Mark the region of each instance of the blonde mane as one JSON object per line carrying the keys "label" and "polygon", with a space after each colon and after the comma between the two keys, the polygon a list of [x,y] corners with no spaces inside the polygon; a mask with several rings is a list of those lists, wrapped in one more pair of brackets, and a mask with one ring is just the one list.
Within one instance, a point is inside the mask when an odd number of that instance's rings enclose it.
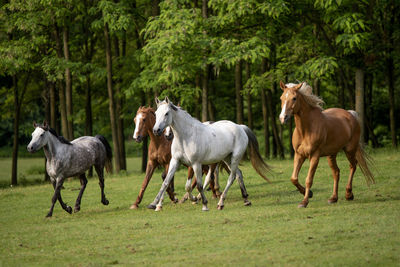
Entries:
{"label": "blonde mane", "polygon": [[[313,90],[311,86],[305,82],[304,81],[302,87],[298,90],[302,95],[307,103],[313,107],[319,108],[319,109],[323,110],[324,101],[318,96],[313,94]],[[296,86],[298,84],[290,83],[289,83],[285,85],[289,88]]]}

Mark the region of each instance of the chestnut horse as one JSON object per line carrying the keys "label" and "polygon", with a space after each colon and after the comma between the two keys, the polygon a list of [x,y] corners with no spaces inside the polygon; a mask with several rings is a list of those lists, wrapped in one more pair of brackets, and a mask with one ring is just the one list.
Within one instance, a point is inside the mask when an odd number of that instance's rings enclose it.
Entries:
{"label": "chestnut horse", "polygon": [[[166,137],[165,135],[155,136],[152,130],[156,120],[155,111],[149,107],[140,107],[134,119],[135,127],[133,138],[136,142],[141,142],[145,136],[150,136],[150,143],[148,149],[148,159],[145,176],[138,196],[136,200],[129,209],[137,209],[142,199],[149,182],[156,168],[160,166],[164,166],[164,171],[162,175],[162,179],[165,179],[171,157],[171,151],[172,137]],[[175,197],[174,188],[174,183],[173,178],[167,190],[167,191],[171,200],[175,203],[179,200]],[[217,196],[221,195],[217,188],[214,189],[213,178],[211,178],[210,186],[213,192],[213,195]],[[188,179],[192,179],[194,175],[193,169],[189,167],[188,174]],[[208,173],[208,166],[203,166],[203,173]],[[211,167],[210,175],[212,175],[217,165]],[[189,196],[192,201],[198,200],[194,196]],[[195,186],[195,182],[193,186]]]}
{"label": "chestnut horse", "polygon": [[[281,123],[286,123],[293,114],[296,126],[291,140],[295,152],[294,161],[294,167],[291,179],[292,182],[304,197],[303,201],[298,206],[306,208],[312,195],[311,188],[315,172],[319,162],[320,157],[327,156],[329,165],[332,170],[334,180],[333,193],[327,202],[332,203],[336,203],[338,199],[338,186],[340,170],[337,165],[336,156],[340,150],[344,150],[346,156],[350,163],[350,173],[347,184],[345,198],[352,201],[354,197],[352,190],[352,180],[358,164],[366,179],[368,184],[374,182],[374,178],[367,164],[370,159],[364,151],[360,142],[360,126],[357,113],[351,110],[347,111],[339,108],[331,108],[324,111],[321,107],[323,103],[322,99],[312,94],[312,88],[305,83],[295,84],[285,84],[281,81],[280,86],[283,91],[281,98],[281,102],[282,110],[279,116]],[[298,179],[299,170],[307,157],[310,161],[310,165],[306,181],[306,188],[299,184]]]}

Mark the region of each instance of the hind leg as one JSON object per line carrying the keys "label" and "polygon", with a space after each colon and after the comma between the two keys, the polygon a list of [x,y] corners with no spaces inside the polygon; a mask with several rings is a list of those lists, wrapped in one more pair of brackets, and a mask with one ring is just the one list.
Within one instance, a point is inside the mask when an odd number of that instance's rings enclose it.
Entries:
{"label": "hind leg", "polygon": [[346,188],[346,192],[345,196],[346,200],[353,200],[354,198],[354,196],[352,190],[352,185],[354,174],[356,170],[357,165],[357,161],[355,157],[355,150],[354,152],[345,150],[345,152],[346,156],[350,163],[350,172],[347,185]]}
{"label": "hind leg", "polygon": [[106,199],[104,191],[104,172],[103,167],[97,166],[95,166],[95,168],[99,178],[99,184],[101,191],[101,203],[104,205],[108,205],[109,203],[110,202]]}
{"label": "hind leg", "polygon": [[240,169],[238,168],[236,172],[236,176],[240,187],[245,206],[250,206],[251,204],[251,203],[248,199],[248,195],[246,190],[243,178],[243,175]]}
{"label": "hind leg", "polygon": [[336,159],[336,155],[330,155],[332,156],[328,156],[328,163],[332,171],[334,181],[333,192],[331,198],[328,199],[328,203],[336,203],[338,199],[338,185],[340,177],[340,170],[337,165]]}
{"label": "hind leg", "polygon": [[81,211],[80,210],[81,199],[87,184],[87,179],[85,175],[85,173],[84,173],[79,176],[81,185],[81,188],[75,204],[74,211],[75,212]]}
{"label": "hind leg", "polygon": [[230,170],[231,172],[228,179],[227,184],[222,194],[218,203],[218,209],[221,210],[224,208],[224,201],[227,195],[227,193],[229,189],[234,181],[236,177],[236,170],[237,172],[239,162],[241,157],[237,157],[237,158],[232,157],[231,161]]}
{"label": "hind leg", "polygon": [[195,163],[192,165],[196,178],[197,184],[197,188],[201,195],[202,203],[203,204],[202,211],[208,211],[207,202],[208,204],[208,202],[204,193],[202,181],[202,167],[200,163]]}

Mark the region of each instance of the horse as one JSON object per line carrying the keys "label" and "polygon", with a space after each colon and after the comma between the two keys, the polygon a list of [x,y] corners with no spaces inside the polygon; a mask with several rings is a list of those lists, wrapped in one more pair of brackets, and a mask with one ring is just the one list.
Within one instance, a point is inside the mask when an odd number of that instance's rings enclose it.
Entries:
{"label": "horse", "polygon": [[[155,110],[150,107],[139,107],[139,108],[134,119],[135,127],[133,138],[136,142],[140,143],[146,136],[150,136],[150,143],[148,149],[148,160],[146,168],[146,173],[140,190],[136,200],[131,206],[130,209],[137,209],[142,200],[145,191],[151,179],[155,169],[160,166],[164,166],[164,171],[162,174],[162,178],[164,181],[168,170],[171,157],[171,147],[173,136],[172,132],[170,131],[161,136],[155,136],[152,130],[156,120]],[[175,196],[174,189],[174,182],[173,178],[167,189],[170,198],[173,203],[179,202]],[[188,171],[188,179],[192,179],[194,174],[193,169],[189,168]],[[211,187],[214,195],[220,194],[218,188],[214,189],[214,185],[212,182]],[[191,195],[185,195],[184,200],[189,198],[193,201],[198,200]],[[208,166],[203,166],[203,172],[208,172]],[[210,171],[214,171],[215,167]]]}
{"label": "horse", "polygon": [[[315,172],[319,162],[319,158],[326,156],[333,175],[334,182],[332,196],[328,199],[328,203],[336,203],[338,200],[338,186],[340,171],[337,165],[336,158],[339,151],[343,150],[350,164],[350,173],[347,184],[345,196],[346,200],[353,200],[352,183],[355,171],[358,164],[368,183],[374,183],[374,177],[368,166],[367,161],[371,161],[370,157],[366,154],[360,142],[360,126],[358,115],[355,111],[336,108],[332,108],[324,110],[322,107],[323,103],[322,99],[312,93],[312,87],[305,83],[295,84],[292,83],[284,84],[281,80],[280,85],[283,92],[280,98],[282,108],[279,118],[282,124],[288,122],[291,117],[294,116],[296,127],[293,132],[292,143],[295,153],[294,158],[294,166],[291,181],[304,196],[304,198],[298,207],[303,208],[307,207],[309,200],[313,195],[311,189]],[[306,180],[306,189],[298,181],[298,175],[302,165],[307,157],[310,162],[309,169]]]}
{"label": "horse", "polygon": [[[268,178],[262,173],[270,170],[269,166],[264,162],[259,152],[258,143],[254,134],[246,125],[239,125],[229,121],[218,121],[207,126],[191,116],[184,110],[176,106],[166,97],[164,101],[156,100],[157,107],[156,114],[156,122],[153,128],[154,135],[161,135],[167,126],[171,126],[174,136],[171,147],[171,153],[172,155],[167,176],[162,185],[158,194],[150,205],[156,209],[160,204],[160,200],[180,163],[185,164],[193,168],[197,181],[197,188],[201,195],[203,212],[208,210],[207,203],[208,203],[203,190],[201,170],[202,163],[206,165],[220,162],[222,160],[230,162],[229,166],[231,171],[225,188],[218,203],[218,209],[222,211],[227,193],[237,175],[245,205],[249,205],[248,196],[243,180],[243,176],[241,172],[237,167],[248,147],[249,149],[250,159],[254,168],[261,177],[268,181]],[[186,189],[187,193],[191,191],[190,183],[186,182]]]}
{"label": "horse", "polygon": [[70,142],[57,134],[54,129],[50,128],[46,121],[42,125],[34,123],[34,130],[32,134],[32,139],[26,149],[31,153],[38,151],[43,147],[46,159],[46,170],[52,183],[54,190],[51,207],[46,217],[52,217],[54,206],[57,199],[64,210],[71,214],[72,208],[63,202],[60,191],[62,187],[65,178],[70,177],[79,176],[81,185],[80,191],[75,203],[74,212],[80,211],[81,199],[88,181],[85,175],[85,171],[94,166],[98,175],[101,192],[101,203],[108,206],[109,202],[105,197],[104,188],[104,167],[108,173],[112,173],[112,153],[110,145],[104,137],[98,134],[94,137],[88,136],[82,136]]}

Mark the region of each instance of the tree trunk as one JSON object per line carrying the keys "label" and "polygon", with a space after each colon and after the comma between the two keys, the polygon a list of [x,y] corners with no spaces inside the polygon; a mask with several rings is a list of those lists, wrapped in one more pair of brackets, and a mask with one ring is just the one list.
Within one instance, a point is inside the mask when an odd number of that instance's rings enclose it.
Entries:
{"label": "tree trunk", "polygon": [[267,105],[269,116],[270,114],[272,128],[274,140],[277,150],[277,156],[279,156],[279,158],[284,159],[284,153],[283,146],[281,140],[279,136],[278,128],[276,124],[275,115],[274,109],[272,105],[272,92],[269,90],[267,90]]}
{"label": "tree trunk", "polygon": [[[115,86],[116,96],[116,108],[115,110],[116,114],[117,128],[118,138],[120,157],[120,167],[122,170],[126,170],[125,144],[124,131],[123,120],[122,116],[123,102],[123,97],[120,88],[121,82],[122,82],[120,77],[119,76],[116,80]],[[117,60],[117,71],[121,69],[120,59],[119,42],[117,37],[115,37],[114,42],[115,56]]]}
{"label": "tree trunk", "polygon": [[315,92],[313,92],[315,95],[320,96],[320,80],[318,79],[314,79],[313,84],[313,91]]}
{"label": "tree trunk", "polygon": [[[195,117],[199,120],[201,120],[201,111],[200,106],[196,103],[200,103],[201,101],[201,96],[199,95],[196,96],[195,113]],[[199,74],[196,74],[195,80],[195,84],[196,90],[200,91],[201,85],[201,78]]]}
{"label": "tree trunk", "polygon": [[13,80],[14,102],[14,114],[13,137],[13,146],[12,161],[11,184],[12,186],[18,184],[17,173],[18,149],[19,145],[18,141],[19,137],[19,133],[20,113],[21,107],[26,90],[28,85],[30,73],[29,75],[28,73],[22,89],[21,95],[19,94],[18,85],[18,81],[16,75],[13,76]]}
{"label": "tree trunk", "polygon": [[57,122],[56,103],[56,90],[54,82],[49,82],[49,93],[50,111],[50,127],[54,129],[56,129]]}
{"label": "tree trunk", "polygon": [[105,47],[107,67],[107,86],[109,101],[110,124],[112,133],[113,147],[115,162],[115,169],[117,173],[121,170],[120,160],[120,153],[119,148],[117,126],[115,110],[114,95],[113,89],[112,72],[111,42],[110,40],[108,24],[106,22],[104,26]]}
{"label": "tree trunk", "polygon": [[[59,108],[61,120],[61,131],[63,136],[68,139],[69,132],[68,129],[68,124],[66,106],[65,89],[63,84],[61,80],[57,81],[59,96]],[[56,46],[56,50],[58,58],[62,58],[63,56],[61,41],[59,34],[59,30],[57,25],[58,24],[54,23],[53,31],[53,35],[55,40]]]}
{"label": "tree trunk", "polygon": [[[204,122],[208,120],[208,116],[207,112],[208,108],[208,98],[209,80],[209,76],[210,66],[208,63],[203,71],[202,80],[202,122]],[[203,19],[207,19],[208,17],[208,8],[207,3],[208,5],[208,0],[203,0],[202,3],[202,15]]]}
{"label": "tree trunk", "polygon": [[235,69],[235,84],[236,104],[236,122],[239,124],[243,124],[243,98],[241,93],[242,89],[242,61],[240,60],[236,62]]}
{"label": "tree trunk", "polygon": [[[261,96],[262,108],[263,122],[264,128],[263,126],[264,132],[264,137],[265,149],[264,156],[267,158],[271,157],[270,156],[270,140],[269,142],[270,136],[269,126],[268,113],[267,102],[266,97],[265,90],[261,88]],[[264,73],[267,71],[267,60],[268,59],[264,58],[262,59],[261,72]]]}
{"label": "tree trunk", "polygon": [[290,157],[293,158],[294,158],[294,150],[292,142],[293,130],[293,118],[291,118],[289,124],[289,145]]}
{"label": "tree trunk", "polygon": [[[65,86],[66,102],[66,109],[68,124],[68,134],[67,138],[70,140],[74,140],[73,127],[73,120],[72,116],[73,112],[72,99],[72,79],[71,72],[69,67],[68,66],[65,70],[65,82],[66,88]],[[65,26],[63,29],[63,37],[64,57],[67,65],[70,59],[69,46],[68,42],[69,34],[68,28]]]}
{"label": "tree trunk", "polygon": [[[253,124],[252,107],[252,100],[251,96],[250,91],[248,91],[246,96],[247,106],[247,119],[248,127],[251,129],[253,129]],[[251,75],[250,66],[249,62],[246,62],[245,66],[246,74],[246,81],[249,81]]]}
{"label": "tree trunk", "polygon": [[355,102],[356,112],[358,113],[360,124],[361,132],[360,137],[360,141],[363,145],[364,143],[364,130],[365,126],[364,119],[364,70],[357,68],[355,74]]}
{"label": "tree trunk", "polygon": [[[148,136],[146,136],[142,141],[142,155],[141,170],[144,174],[146,172],[148,157]],[[145,106],[146,104],[146,96],[145,92],[141,91],[141,106]]]}

